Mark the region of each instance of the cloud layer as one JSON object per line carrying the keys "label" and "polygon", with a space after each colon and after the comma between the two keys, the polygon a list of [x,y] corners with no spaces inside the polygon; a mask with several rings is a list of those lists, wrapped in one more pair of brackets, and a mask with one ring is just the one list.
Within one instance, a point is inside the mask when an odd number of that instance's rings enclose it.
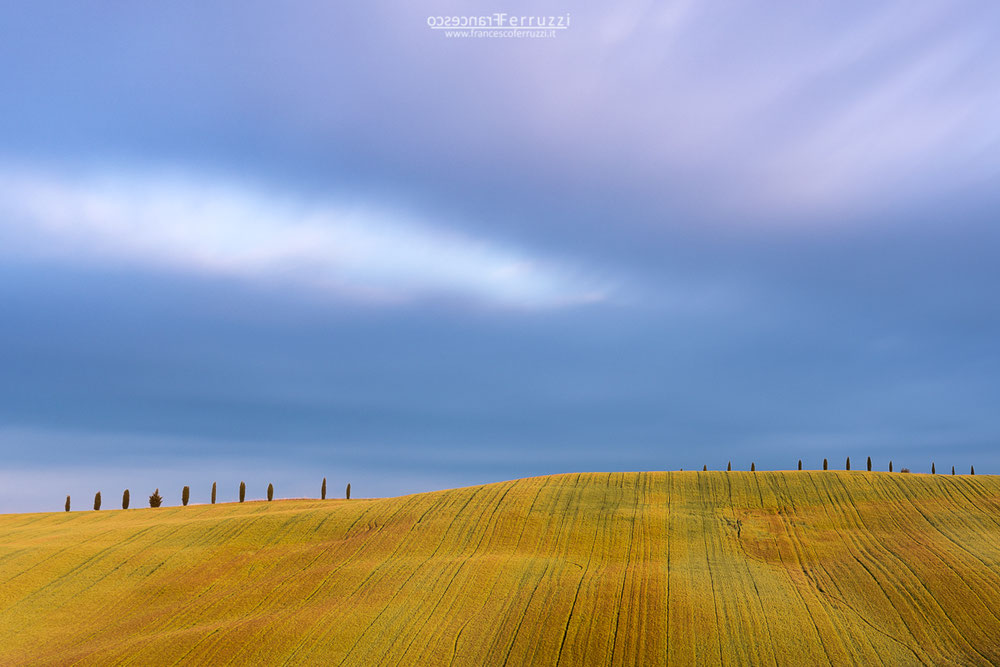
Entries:
{"label": "cloud layer", "polygon": [[[904,0],[769,4],[703,0],[670,1],[510,0],[501,7],[461,9],[452,1],[351,3],[247,1],[179,0],[157,3],[7,3],[0,6],[0,77],[0,452],[22,484],[56,492],[40,509],[58,508],[73,468],[81,471],[72,493],[92,494],[97,469],[124,471],[101,485],[200,483],[183,469],[210,465],[248,477],[291,465],[287,488],[314,469],[349,471],[360,487],[389,493],[553,472],[739,465],[769,468],[854,456],[927,470],[930,460],[1000,470],[1000,291],[1000,166],[999,3]],[[572,14],[572,27],[551,40],[451,39],[427,27],[427,14],[501,10],[513,14]],[[54,461],[66,469],[46,479]]]}
{"label": "cloud layer", "polygon": [[258,280],[321,290],[368,302],[397,303],[424,297],[454,297],[507,307],[548,308],[600,301],[610,296],[608,286],[578,270],[501,243],[413,219],[412,215],[367,205],[341,205],[312,202],[218,180],[172,175],[141,175],[107,172],[99,175],[57,176],[19,168],[0,169],[0,221],[11,249],[77,261],[123,262],[132,265]]}

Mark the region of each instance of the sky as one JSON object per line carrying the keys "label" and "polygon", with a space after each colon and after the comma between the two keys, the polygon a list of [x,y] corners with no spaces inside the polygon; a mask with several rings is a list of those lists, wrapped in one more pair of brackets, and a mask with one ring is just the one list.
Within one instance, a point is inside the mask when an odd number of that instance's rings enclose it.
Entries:
{"label": "sky", "polygon": [[[561,472],[725,468],[781,469],[873,461],[875,467],[1000,472],[1000,187],[1000,5],[989,2],[732,3],[713,0],[654,2],[354,3],[181,1],[166,3],[7,3],[0,12],[0,512],[61,510],[66,493],[83,510],[101,490],[107,507],[125,487],[138,499],[157,489],[174,505],[184,484],[201,503],[217,480],[220,500],[233,500],[241,479],[255,498],[273,481],[278,497],[316,496],[323,476],[336,496],[349,481],[356,497],[395,495]],[[437,17],[493,15],[560,17],[569,25],[551,33],[468,34],[431,28]]]}

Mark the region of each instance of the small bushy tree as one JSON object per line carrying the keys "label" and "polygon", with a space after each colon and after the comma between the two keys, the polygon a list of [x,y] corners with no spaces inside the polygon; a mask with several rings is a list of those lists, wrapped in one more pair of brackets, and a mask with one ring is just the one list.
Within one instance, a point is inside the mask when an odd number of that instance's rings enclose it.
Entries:
{"label": "small bushy tree", "polygon": [[214,482],[213,483],[211,491],[211,504],[215,504],[216,503],[217,491],[217,484],[218,483]]}
{"label": "small bushy tree", "polygon": [[161,506],[162,502],[162,498],[159,493],[157,488],[151,496],[149,496],[149,504],[151,508],[157,508]]}
{"label": "small bushy tree", "polygon": [[182,490],[182,505],[187,506],[189,502],[190,496],[190,490],[189,486],[184,486]]}
{"label": "small bushy tree", "polygon": [[348,483],[346,489],[346,499],[349,500],[351,495],[351,485],[352,484]]}
{"label": "small bushy tree", "polygon": [[241,481],[239,489],[239,503],[243,503],[245,499],[246,487],[245,482]]}
{"label": "small bushy tree", "polygon": [[910,473],[910,469],[907,467],[903,467],[900,469],[900,473]]}
{"label": "small bushy tree", "polygon": [[272,483],[269,483],[267,489],[267,499],[269,502],[273,500],[273,491],[274,491]]}
{"label": "small bushy tree", "polygon": [[870,456],[868,456],[867,459],[867,471],[871,472],[872,468],[872,461]]}
{"label": "small bushy tree", "polygon": [[828,470],[828,460],[825,458],[824,457],[823,464],[823,469],[824,471]]}
{"label": "small bushy tree", "polygon": [[94,503],[94,510],[96,511],[100,510],[101,506],[101,494],[102,493],[98,492],[95,494]]}
{"label": "small bushy tree", "polygon": [[70,495],[66,495],[65,506],[65,511],[69,513],[71,506],[71,499]]}
{"label": "small bushy tree", "polygon": [[123,493],[122,500],[122,509],[128,509],[130,502],[130,493],[128,489],[125,489]]}
{"label": "small bushy tree", "polygon": [[325,501],[327,490],[327,481],[325,477],[324,477],[322,481],[321,488],[321,499]]}

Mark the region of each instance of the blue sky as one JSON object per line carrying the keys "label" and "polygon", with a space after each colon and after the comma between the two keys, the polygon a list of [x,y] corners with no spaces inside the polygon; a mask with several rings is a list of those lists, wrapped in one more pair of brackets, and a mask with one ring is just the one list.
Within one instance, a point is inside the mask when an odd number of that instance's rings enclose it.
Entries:
{"label": "blue sky", "polygon": [[[349,481],[357,496],[396,494],[555,472],[720,467],[782,468],[873,457],[876,465],[1000,470],[1000,296],[1000,188],[1000,51],[995,3],[701,3],[656,3],[364,3],[359,5],[192,2],[6,5],[0,14],[0,454],[0,511],[59,509],[67,492],[82,509],[95,493],[162,491],[171,505],[187,483],[201,502],[214,479],[229,500],[243,478],[257,497],[272,480],[279,496],[314,495],[323,475],[337,491]],[[571,27],[552,38],[459,38],[428,29],[427,16],[496,12],[571,15]]]}

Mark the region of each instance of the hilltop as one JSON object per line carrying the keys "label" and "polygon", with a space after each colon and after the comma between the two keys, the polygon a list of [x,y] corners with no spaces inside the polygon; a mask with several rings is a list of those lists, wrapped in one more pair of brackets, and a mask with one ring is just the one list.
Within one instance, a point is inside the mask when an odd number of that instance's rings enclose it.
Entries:
{"label": "hilltop", "polygon": [[1000,663],[1000,479],[992,477],[832,472],[668,472],[557,475],[401,497],[369,500],[293,500],[146,509],[0,516],[0,664],[216,663],[417,664],[640,664],[677,663],[837,664]]}

